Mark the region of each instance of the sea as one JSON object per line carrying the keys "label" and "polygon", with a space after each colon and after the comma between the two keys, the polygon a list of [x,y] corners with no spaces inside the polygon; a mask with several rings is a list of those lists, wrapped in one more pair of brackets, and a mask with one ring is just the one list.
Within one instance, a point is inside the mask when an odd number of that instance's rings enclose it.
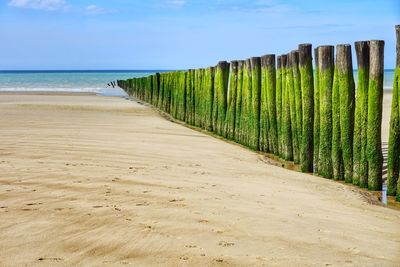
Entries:
{"label": "sea", "polygon": [[[72,71],[0,71],[0,91],[34,91],[65,92],[89,92],[107,96],[126,96],[125,92],[118,87],[114,88],[108,85],[111,81],[124,80],[130,78],[147,76],[159,72],[164,72],[167,70],[106,70],[98,71],[74,70]],[[384,75],[384,90],[391,90],[393,86],[394,76],[394,70],[385,70]],[[354,74],[355,80],[357,80],[357,72],[355,69]]]}
{"label": "sea", "polygon": [[108,96],[126,96],[126,93],[121,89],[117,87],[113,88],[111,84],[112,81],[123,80],[130,78],[147,76],[159,72],[165,72],[161,70],[104,70],[100,71],[84,70],[69,70],[67,71],[0,71],[0,91],[24,91],[59,92],[88,92]]}

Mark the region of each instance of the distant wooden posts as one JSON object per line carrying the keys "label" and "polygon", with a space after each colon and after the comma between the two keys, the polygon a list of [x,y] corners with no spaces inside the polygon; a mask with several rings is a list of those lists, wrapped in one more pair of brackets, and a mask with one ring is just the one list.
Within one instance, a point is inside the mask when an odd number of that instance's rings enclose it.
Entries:
{"label": "distant wooden posts", "polygon": [[390,124],[389,142],[388,153],[388,168],[387,191],[388,195],[395,196],[397,193],[397,201],[400,201],[400,182],[399,178],[400,166],[400,92],[399,94],[400,86],[400,24],[395,27],[397,43],[396,44],[396,64],[392,98],[392,102]]}
{"label": "distant wooden posts", "polygon": [[333,178],[333,169],[331,156],[332,146],[332,95],[334,71],[334,46],[321,46],[318,50],[319,65],[318,68],[319,74],[320,104],[320,127],[319,131],[320,135],[319,150],[318,174],[323,177],[328,178]]}
{"label": "distant wooden posts", "polygon": [[[313,129],[314,115],[314,89],[313,78],[312,55],[312,48],[311,44],[302,44],[298,46],[299,56],[300,85],[300,100],[302,104],[301,108],[302,116],[301,118],[302,122],[300,126],[301,133],[300,142],[300,159],[302,172],[313,172],[313,137],[314,133]],[[297,101],[298,96],[296,98]]]}
{"label": "distant wooden posts", "polygon": [[368,172],[367,149],[367,129],[368,107],[368,95],[369,73],[370,64],[369,61],[370,57],[369,46],[369,41],[360,41],[355,43],[355,47],[357,59],[358,71],[358,82],[356,96],[355,123],[354,130],[353,153],[353,184],[358,185],[363,188],[368,188]]}
{"label": "distant wooden posts", "polygon": [[383,161],[381,135],[382,113],[383,91],[384,52],[384,41],[374,40],[370,42],[370,71],[369,76],[368,99],[368,113],[367,136],[368,173],[368,190],[381,190],[382,186],[382,167]]}

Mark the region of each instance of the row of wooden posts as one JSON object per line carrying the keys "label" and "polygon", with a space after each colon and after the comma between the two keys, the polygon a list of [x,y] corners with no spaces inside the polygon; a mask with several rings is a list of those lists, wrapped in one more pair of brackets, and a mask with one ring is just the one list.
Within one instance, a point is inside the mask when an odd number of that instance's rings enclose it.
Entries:
{"label": "row of wooden posts", "polygon": [[[333,46],[320,46],[314,49],[315,64],[313,69],[312,44],[301,44],[296,51],[276,57],[272,55],[251,58],[243,61],[219,62],[217,66],[201,69],[160,73],[144,77],[118,81],[118,85],[130,95],[149,103],[178,119],[196,127],[200,127],[255,150],[273,154],[284,160],[300,164],[302,171],[313,173],[326,178],[341,180],[374,191],[382,189],[382,169],[383,163],[381,135],[384,62],[384,40],[355,42],[358,70],[358,83],[356,88],[353,73],[351,45],[336,45],[336,56]],[[400,112],[400,26],[396,26],[397,38],[397,64],[393,94],[393,104],[391,118],[388,169],[388,194],[395,196],[400,190]],[[400,192],[396,199],[400,201]]]}

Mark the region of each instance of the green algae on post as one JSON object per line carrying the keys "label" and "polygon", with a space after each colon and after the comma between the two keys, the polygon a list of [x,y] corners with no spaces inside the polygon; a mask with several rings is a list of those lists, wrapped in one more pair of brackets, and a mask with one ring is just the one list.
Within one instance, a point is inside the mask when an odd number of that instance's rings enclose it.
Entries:
{"label": "green algae on post", "polygon": [[229,63],[225,61],[218,62],[215,72],[214,85],[214,94],[213,111],[213,115],[214,125],[213,129],[215,133],[221,136],[225,136],[225,122],[227,103],[227,93],[229,74]]}
{"label": "green algae on post", "polygon": [[236,142],[241,143],[242,133],[242,127],[241,123],[242,117],[242,97],[243,79],[243,75],[244,61],[238,61],[237,83],[237,95],[236,106],[235,127],[235,133],[234,138]]}
{"label": "green algae on post", "polygon": [[226,137],[231,140],[235,139],[234,138],[235,132],[235,126],[236,106],[237,92],[238,70],[238,62],[236,61],[232,61],[230,65],[231,70],[230,71],[229,85],[228,92],[227,112],[226,119]]}
{"label": "green algae on post", "polygon": [[270,146],[269,135],[269,125],[268,102],[268,94],[267,89],[268,85],[267,76],[267,72],[265,58],[261,56],[261,84],[260,107],[260,127],[259,142],[259,150],[265,152],[269,152],[270,149],[269,144]]}
{"label": "green algae on post", "polygon": [[319,79],[320,101],[320,127],[319,132],[320,136],[319,151],[318,174],[326,178],[332,178],[333,174],[333,170],[331,157],[332,147],[332,91],[334,71],[334,46],[320,46],[318,50],[319,68]]}
{"label": "green algae on post", "polygon": [[277,155],[278,147],[277,124],[277,119],[276,96],[276,74],[275,59],[275,55],[266,55],[262,57],[262,63],[264,67],[264,77],[263,82],[267,83],[266,84],[267,95],[268,119],[268,134],[269,148],[269,152]]}
{"label": "green algae on post", "polygon": [[302,116],[301,135],[300,156],[301,168],[302,172],[313,172],[313,148],[314,108],[314,91],[313,78],[312,55],[312,48],[311,44],[300,44],[298,48],[299,54],[299,65],[301,86]]}
{"label": "green algae on post", "polygon": [[211,131],[213,130],[213,111],[214,89],[214,67],[210,67],[204,70],[204,102],[205,100],[204,107],[204,129]]}
{"label": "green algae on post", "polygon": [[292,73],[290,67],[290,61],[287,55],[282,55],[282,135],[283,159],[289,161],[293,161],[293,153],[292,140],[290,108],[290,89],[292,86],[293,81],[292,80]]}
{"label": "green algae on post", "polygon": [[315,66],[314,99],[314,124],[313,131],[314,129],[313,138],[313,161],[314,173],[318,174],[319,157],[320,129],[320,96],[319,73],[319,47],[318,47],[314,49],[315,61]]}
{"label": "green algae on post", "polygon": [[360,41],[355,43],[356,56],[357,56],[358,79],[356,97],[355,123],[354,128],[353,151],[353,184],[364,188],[368,188],[368,175],[367,146],[367,129],[368,107],[368,95],[369,73],[370,64],[369,61],[369,41]]}
{"label": "green algae on post", "polygon": [[354,123],[355,101],[355,85],[354,81],[352,60],[351,47],[350,45],[337,45],[337,58],[336,65],[339,83],[340,107],[340,123],[341,145],[341,151],[343,159],[344,174],[345,182],[352,183],[353,175],[353,145]]}
{"label": "green algae on post", "polygon": [[289,94],[290,112],[291,124],[292,140],[293,156],[293,160],[295,164],[300,164],[300,152],[299,131],[298,127],[299,117],[301,118],[301,104],[300,106],[300,110],[298,110],[298,104],[296,100],[298,92],[301,90],[300,85],[300,76],[299,72],[298,63],[299,58],[298,55],[298,51],[293,51],[289,53],[289,57],[288,59],[290,62],[288,71],[291,72],[289,76],[291,80],[289,84]]}
{"label": "green algae on post", "polygon": [[276,108],[277,130],[277,150],[274,154],[280,157],[283,158],[282,149],[282,129],[281,131],[282,119],[282,61],[281,56],[277,56],[277,62],[276,83]]}
{"label": "green algae on post", "polygon": [[[335,66],[334,74],[332,92],[332,156],[333,180],[344,180],[344,172],[342,152],[341,143],[340,118],[340,88],[339,83],[338,70]],[[336,53],[336,62],[338,61],[338,57],[339,53]]]}
{"label": "green algae on post", "polygon": [[251,66],[250,59],[247,59],[244,64],[243,75],[242,99],[241,120],[241,144],[248,146],[249,144],[249,132],[251,128],[250,122],[251,102]]}
{"label": "green algae on post", "polygon": [[250,134],[249,147],[254,150],[258,150],[259,148],[260,121],[260,105],[261,83],[261,61],[260,57],[253,57],[250,59],[251,67],[251,101],[250,124]]}
{"label": "green algae on post", "polygon": [[399,181],[400,163],[400,96],[399,92],[400,88],[400,25],[395,26],[396,34],[396,64],[394,80],[393,89],[392,102],[390,122],[389,143],[388,152],[388,166],[387,191],[388,195],[394,196],[397,194],[396,200],[400,202],[400,179]]}
{"label": "green algae on post", "polygon": [[382,190],[382,168],[383,162],[381,134],[382,114],[383,90],[383,80],[384,58],[384,41],[380,40],[370,41],[370,68],[368,92],[368,113],[367,136],[367,146],[368,168],[368,190]]}

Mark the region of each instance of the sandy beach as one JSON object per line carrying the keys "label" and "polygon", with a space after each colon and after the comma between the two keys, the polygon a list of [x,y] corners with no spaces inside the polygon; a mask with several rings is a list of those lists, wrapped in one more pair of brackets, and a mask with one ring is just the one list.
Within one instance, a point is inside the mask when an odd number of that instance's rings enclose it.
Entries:
{"label": "sandy beach", "polygon": [[[400,266],[400,211],[372,204],[357,188],[314,176],[284,169],[268,163],[264,156],[246,149],[166,120],[156,110],[122,98],[67,94],[2,94],[0,100],[0,266],[116,266],[120,265],[147,266]],[[385,94],[384,104],[383,141],[387,141],[390,109],[390,94]]]}

